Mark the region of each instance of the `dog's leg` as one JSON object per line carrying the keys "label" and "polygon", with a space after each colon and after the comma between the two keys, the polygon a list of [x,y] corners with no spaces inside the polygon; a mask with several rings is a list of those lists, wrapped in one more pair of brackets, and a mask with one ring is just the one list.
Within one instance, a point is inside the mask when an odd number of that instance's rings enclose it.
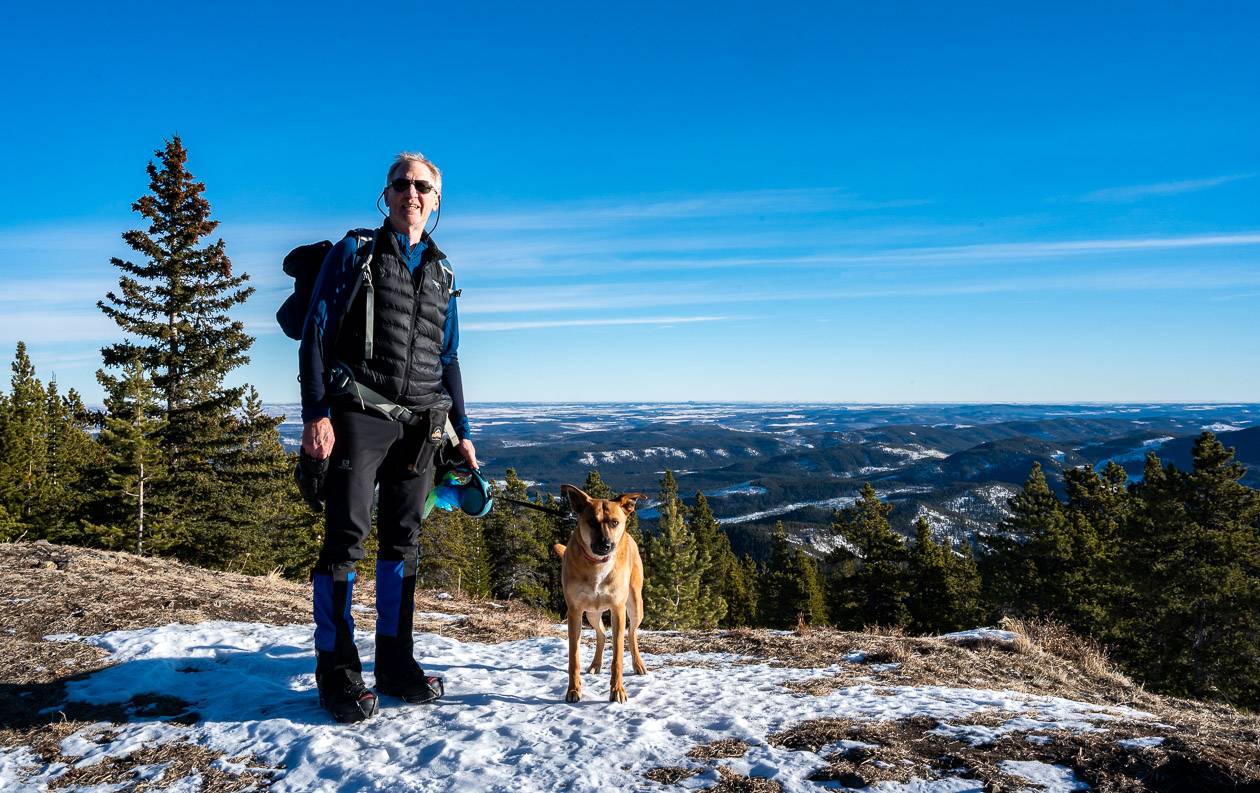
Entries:
{"label": "dog's leg", "polygon": [[633,668],[636,675],[645,675],[647,671],[640,654],[638,642],[638,629],[643,617],[643,607],[641,591],[632,587],[628,604],[629,642]]}
{"label": "dog's leg", "polygon": [[587,621],[591,624],[594,630],[596,643],[594,657],[586,672],[598,673],[602,665],[602,658],[604,650],[605,640],[602,616],[603,611],[587,611],[586,614]]}
{"label": "dog's leg", "polygon": [[612,635],[611,639],[613,643],[611,683],[609,700],[623,703],[627,701],[627,695],[623,683],[622,676],[624,657],[624,647],[626,616],[626,609],[624,604],[617,604],[612,607]]}
{"label": "dog's leg", "polygon": [[568,666],[569,686],[565,696],[566,702],[574,703],[580,701],[581,695],[580,661],[579,654],[581,630],[582,611],[571,606],[568,610],[568,633],[569,645]]}

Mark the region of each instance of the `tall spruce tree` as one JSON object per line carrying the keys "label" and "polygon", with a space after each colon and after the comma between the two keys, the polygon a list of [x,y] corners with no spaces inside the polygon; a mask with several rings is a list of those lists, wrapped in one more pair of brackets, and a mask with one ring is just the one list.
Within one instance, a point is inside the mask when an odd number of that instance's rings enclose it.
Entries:
{"label": "tall spruce tree", "polygon": [[230,442],[225,444],[217,460],[215,482],[219,496],[202,521],[199,536],[219,539],[213,549],[187,548],[181,555],[209,567],[231,567],[247,573],[262,573],[277,569],[291,576],[305,576],[316,561],[322,534],[322,517],[306,508],[297,489],[293,474],[296,458],[284,450],[277,429],[283,417],[268,415],[255,388],[247,385],[242,404],[226,420]]}
{"label": "tall spruce tree", "polygon": [[796,626],[802,617],[808,624],[822,624],[826,622],[826,606],[816,563],[805,554],[803,550],[789,542],[783,523],[778,521],[772,534],[770,553],[765,571],[760,580],[758,614],[760,623],[769,627],[784,629]]}
{"label": "tall spruce tree", "polygon": [[1010,499],[1011,516],[1001,523],[1001,533],[987,539],[989,550],[984,559],[983,571],[987,598],[998,614],[1010,614],[1023,617],[1042,617],[1062,619],[1072,608],[1070,578],[1075,570],[1076,556],[1068,520],[1062,504],[1050,489],[1039,463],[1034,463],[1022,490]]}
{"label": "tall spruce tree", "polygon": [[49,489],[55,499],[46,513],[47,525],[45,534],[49,539],[59,542],[75,542],[80,532],[79,528],[90,493],[86,487],[91,470],[101,465],[100,447],[91,438],[89,414],[76,389],[70,389],[63,397],[58,390],[56,380],[52,379],[47,386],[46,409],[48,432],[48,465]]}
{"label": "tall spruce tree", "polygon": [[759,597],[759,574],[754,560],[750,556],[746,555],[729,568],[730,581],[724,590],[724,598],[727,602],[727,613],[720,625],[726,627],[753,626],[759,623],[757,608]]}
{"label": "tall spruce tree", "polygon": [[490,590],[493,597],[503,599],[515,598],[545,608],[552,602],[548,589],[549,569],[558,565],[546,540],[555,532],[551,523],[537,519],[540,513],[526,509],[514,509],[505,498],[526,501],[531,500],[526,486],[513,469],[507,469],[503,486],[495,485],[495,503],[490,515],[484,519],[483,528],[489,563]]}
{"label": "tall spruce tree", "polygon": [[676,481],[668,469],[661,481],[659,516],[656,532],[646,539],[647,553],[644,559],[644,622],[653,629],[677,630],[694,628],[702,624],[699,612],[701,579],[698,573],[696,540],[686,524],[683,504],[678,497]]}
{"label": "tall spruce tree", "polygon": [[[136,357],[152,375],[163,406],[163,426],[160,442],[173,489],[171,505],[182,528],[196,527],[208,506],[217,502],[222,494],[218,476],[224,455],[232,449],[233,412],[243,399],[245,386],[225,387],[224,376],[249,360],[246,353],[254,340],[227,313],[253,293],[246,274],[234,275],[222,239],[203,245],[219,224],[210,218],[210,205],[204,197],[204,187],[186,169],[187,153],[177,135],[155,152],[157,162],[149,162],[150,191],[132,206],[149,224],[147,230],[125,231],[122,238],[140,257],[139,264],[115,257],[111,263],[121,271],[118,290],[109,292],[97,306],[125,332],[126,339],[101,349],[106,367],[123,367]],[[211,535],[204,525],[183,537],[186,553],[228,539]]]}
{"label": "tall spruce tree", "polygon": [[907,605],[911,618],[910,627],[914,632],[924,634],[952,631],[956,622],[950,576],[951,572],[946,550],[936,543],[932,536],[931,528],[923,516],[919,516],[915,523],[915,540],[908,550],[910,588]]}
{"label": "tall spruce tree", "polygon": [[1121,566],[1128,586],[1128,599],[1121,610],[1120,657],[1152,687],[1169,693],[1225,700],[1250,709],[1260,708],[1260,493],[1239,483],[1245,469],[1211,432],[1204,432],[1193,445],[1194,470],[1184,473],[1172,465],[1162,466],[1155,454],[1149,454],[1143,481],[1132,488],[1132,510],[1123,530]]}
{"label": "tall spruce tree", "polygon": [[149,375],[137,355],[128,363],[117,378],[99,369],[96,377],[105,390],[105,413],[98,440],[104,454],[105,487],[98,491],[89,530],[94,542],[108,548],[128,549],[143,556],[153,545],[162,548],[166,528],[160,519],[155,527],[152,505],[166,475],[158,439],[165,423],[160,402]]}
{"label": "tall spruce tree", "polygon": [[86,493],[85,477],[98,462],[97,448],[90,437],[87,413],[77,392],[72,389],[63,397],[53,379],[46,387],[39,379],[23,343],[18,341],[12,366],[11,390],[0,403],[0,536],[10,538],[23,535],[30,539],[48,539],[61,542],[75,541]]}
{"label": "tall spruce tree", "polygon": [[829,614],[837,626],[855,630],[870,625],[901,628],[910,624],[911,616],[906,606],[910,589],[907,552],[904,540],[891,529],[888,518],[893,506],[881,502],[872,486],[868,482],[853,505],[837,513],[833,525],[833,532],[846,541],[828,559],[831,569],[828,588]]}
{"label": "tall spruce tree", "polygon": [[699,580],[696,607],[695,606],[697,626],[706,629],[714,628],[724,620],[728,608],[726,596],[730,593],[730,588],[737,583],[733,574],[739,563],[731,549],[729,538],[721,529],[703,493],[697,491],[695,505],[689,512],[689,529],[695,541],[696,551],[695,574]]}
{"label": "tall spruce tree", "polygon": [[48,437],[47,394],[27,353],[24,342],[18,341],[12,365],[11,388],[4,405],[0,438],[0,495],[17,532],[28,533],[38,528],[47,504],[56,495],[47,488]]}
{"label": "tall spruce tree", "polygon": [[1111,460],[1100,474],[1089,465],[1064,471],[1064,479],[1067,497],[1066,510],[1069,539],[1072,545],[1070,561],[1062,572],[1065,603],[1061,605],[1058,617],[1078,631],[1103,639],[1111,629],[1109,610],[1119,594],[1117,579],[1117,560],[1120,527],[1126,518],[1128,509],[1127,474],[1119,464]]}
{"label": "tall spruce tree", "polygon": [[950,569],[950,586],[954,607],[955,622],[948,630],[959,630],[978,626],[983,623],[986,615],[982,599],[982,580],[970,541],[963,541],[954,552],[950,553],[947,547],[947,557]]}

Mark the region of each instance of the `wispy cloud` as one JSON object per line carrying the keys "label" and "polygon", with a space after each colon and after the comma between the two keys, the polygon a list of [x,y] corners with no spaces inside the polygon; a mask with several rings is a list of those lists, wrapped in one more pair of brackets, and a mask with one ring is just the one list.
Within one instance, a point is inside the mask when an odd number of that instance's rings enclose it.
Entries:
{"label": "wispy cloud", "polygon": [[549,203],[532,210],[476,213],[461,216],[451,222],[460,230],[489,231],[571,228],[609,225],[634,221],[737,217],[751,214],[768,215],[839,212],[854,212],[919,206],[930,202],[918,199],[873,200],[862,198],[840,188],[800,188],[729,192],[678,198],[647,197],[638,201],[617,201]]}
{"label": "wispy cloud", "polygon": [[[1260,268],[1237,267],[1189,270],[1174,267],[1136,268],[1112,271],[1033,273],[998,278],[987,272],[935,281],[921,277],[853,283],[852,279],[821,280],[811,276],[781,280],[773,294],[774,303],[939,296],[943,297],[1009,293],[1066,292],[1150,292],[1157,291],[1200,292],[1212,290],[1251,290],[1260,285]],[[479,318],[534,313],[586,312],[612,309],[624,311],[676,308],[682,306],[728,305],[765,302],[768,296],[753,283],[702,281],[673,282],[667,285],[641,280],[632,282],[580,285],[501,287],[479,289],[461,301],[460,316],[478,318],[461,326],[480,330],[496,324]],[[660,319],[634,320],[609,320],[604,324],[654,324]],[[554,327],[560,323],[550,320],[529,324],[523,326]]]}
{"label": "wispy cloud", "polygon": [[1252,178],[1256,173],[1245,173],[1190,180],[1171,181],[1139,185],[1122,186],[1100,189],[1079,196],[1076,200],[1083,202],[1098,203],[1120,203],[1133,202],[1152,197],[1161,197],[1204,190],[1232,182]]}
{"label": "wispy cloud", "polygon": [[461,330],[478,331],[502,331],[570,327],[584,327],[642,325],[668,326],[682,324],[725,321],[737,318],[726,316],[675,316],[668,317],[617,318],[613,319],[590,319],[484,322],[461,323]]}
{"label": "wispy cloud", "polygon": [[[648,255],[618,241],[588,245],[581,254],[561,241],[557,250],[549,254],[547,243],[525,244],[520,249],[493,252],[486,248],[484,259],[474,255],[465,260],[481,273],[491,269],[497,274],[540,272],[555,276],[563,275],[661,271],[769,268],[845,269],[893,266],[958,266],[1038,260],[1070,260],[1078,257],[1253,246],[1260,245],[1260,231],[1225,234],[1052,241],[1007,242],[944,246],[928,246],[863,249],[846,241],[830,245],[820,241],[813,246],[822,251],[788,256],[768,245],[764,252],[746,245],[736,256],[723,251],[718,239],[713,249],[681,250],[675,255]],[[691,241],[698,246],[701,238]]]}

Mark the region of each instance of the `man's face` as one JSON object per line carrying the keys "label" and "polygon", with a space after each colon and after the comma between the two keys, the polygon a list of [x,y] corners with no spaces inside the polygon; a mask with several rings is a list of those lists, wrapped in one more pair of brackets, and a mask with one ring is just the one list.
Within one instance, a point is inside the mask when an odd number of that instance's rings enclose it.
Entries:
{"label": "man's face", "polygon": [[[431,170],[424,163],[409,161],[401,167],[395,169],[391,176],[391,184],[385,188],[385,197],[390,219],[396,230],[404,231],[424,228],[429,216],[438,205],[440,200],[440,184]],[[421,193],[414,183],[422,180],[434,186],[428,193]],[[409,181],[401,190],[395,189],[394,185],[400,178]]]}

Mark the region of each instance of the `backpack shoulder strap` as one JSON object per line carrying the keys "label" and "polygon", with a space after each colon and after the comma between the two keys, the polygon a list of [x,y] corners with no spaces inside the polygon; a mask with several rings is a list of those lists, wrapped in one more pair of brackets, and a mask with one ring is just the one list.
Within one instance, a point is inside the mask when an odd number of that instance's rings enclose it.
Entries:
{"label": "backpack shoulder strap", "polygon": [[356,272],[354,284],[347,298],[344,311],[348,314],[361,286],[365,292],[365,313],[364,360],[370,359],[373,353],[374,339],[374,290],[371,272],[376,233],[370,229],[359,228],[350,230],[345,236],[354,238],[356,242]]}

